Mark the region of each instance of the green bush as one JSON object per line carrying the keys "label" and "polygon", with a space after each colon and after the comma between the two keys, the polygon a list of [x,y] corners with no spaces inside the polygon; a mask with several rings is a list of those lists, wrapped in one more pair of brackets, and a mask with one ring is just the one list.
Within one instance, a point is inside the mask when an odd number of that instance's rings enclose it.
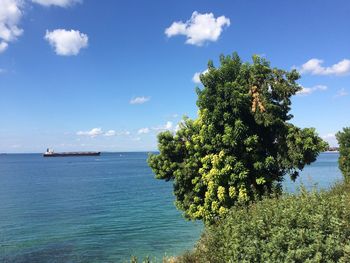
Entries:
{"label": "green bush", "polygon": [[246,207],[235,207],[231,209],[227,216],[216,224],[206,229],[192,254],[177,258],[179,262],[289,262],[350,262],[350,202],[349,185],[342,184],[335,187],[331,191],[313,192],[307,192],[303,190],[297,195],[286,194],[278,198],[265,198]]}
{"label": "green bush", "polygon": [[336,137],[338,141],[339,145],[339,154],[340,152],[339,161],[339,167],[343,174],[346,180],[350,180],[350,127],[346,127],[348,128],[343,128],[343,131],[336,134]]}
{"label": "green bush", "polygon": [[292,96],[302,89],[297,82],[299,75],[295,70],[288,72],[281,69],[271,67],[269,61],[254,55],[252,63],[243,63],[236,53],[231,56],[220,56],[220,67],[215,68],[211,61],[208,65],[208,72],[201,75],[202,89],[197,89],[198,116],[195,120],[185,119],[175,134],[168,131],[159,134],[158,139],[159,154],[150,155],[148,162],[158,179],[173,180],[177,208],[183,211],[187,219],[200,220],[209,225],[225,215],[231,207],[239,203],[248,202],[258,197],[281,189],[281,182],[287,174],[294,180],[305,166],[313,162],[321,151],[325,150],[327,145],[317,134],[314,128],[299,128],[291,124],[292,114],[290,114]]}

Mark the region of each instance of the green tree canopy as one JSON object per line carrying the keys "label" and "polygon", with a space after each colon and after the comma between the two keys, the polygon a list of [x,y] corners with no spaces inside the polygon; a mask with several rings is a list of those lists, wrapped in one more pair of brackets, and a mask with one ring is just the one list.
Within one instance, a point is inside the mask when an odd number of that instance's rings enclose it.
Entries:
{"label": "green tree canopy", "polygon": [[298,171],[315,160],[318,155],[326,146],[322,139],[318,137],[313,128],[301,129],[289,123],[293,116],[289,113],[291,104],[291,96],[302,88],[295,81],[299,79],[299,74],[294,69],[290,72],[275,68],[271,68],[269,62],[262,58],[254,55],[252,64],[242,62],[239,56],[235,53],[231,56],[220,56],[220,67],[215,68],[212,62],[208,62],[208,72],[199,76],[203,85],[202,89],[197,88],[198,99],[197,104],[199,110],[197,119],[193,120],[185,118],[180,125],[180,129],[174,134],[168,131],[158,135],[160,153],[156,155],[150,155],[148,162],[158,179],[173,180],[177,207],[184,212],[185,217],[191,219],[200,219],[209,224],[227,213],[228,209],[236,203],[250,201],[262,195],[276,190],[280,191],[283,178],[288,173],[294,180],[298,175]]}
{"label": "green tree canopy", "polygon": [[340,152],[339,161],[339,167],[343,174],[346,180],[350,180],[350,127],[346,127],[348,128],[343,128],[343,131],[336,134],[336,137],[338,141],[339,147],[339,154]]}

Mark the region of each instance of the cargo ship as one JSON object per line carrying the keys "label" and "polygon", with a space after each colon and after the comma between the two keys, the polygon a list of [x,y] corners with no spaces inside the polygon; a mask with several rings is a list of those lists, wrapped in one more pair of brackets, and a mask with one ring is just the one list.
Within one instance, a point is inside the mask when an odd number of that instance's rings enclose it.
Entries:
{"label": "cargo ship", "polygon": [[43,157],[61,157],[78,156],[98,156],[102,153],[100,152],[63,152],[57,153],[55,152],[51,149],[47,149],[47,150],[43,155]]}

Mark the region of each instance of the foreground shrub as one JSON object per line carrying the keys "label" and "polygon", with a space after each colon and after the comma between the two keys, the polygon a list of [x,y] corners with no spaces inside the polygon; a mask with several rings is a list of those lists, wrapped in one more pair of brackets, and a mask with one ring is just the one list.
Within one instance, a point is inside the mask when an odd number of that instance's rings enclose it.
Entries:
{"label": "foreground shrub", "polygon": [[297,195],[285,195],[279,198],[268,198],[246,207],[238,207],[231,209],[227,216],[215,225],[207,228],[193,253],[179,258],[179,262],[299,262],[350,262],[350,197],[348,185],[339,185],[329,192],[311,193],[304,191]]}
{"label": "foreground shrub", "polygon": [[338,132],[336,135],[337,141],[338,139],[339,149],[339,155],[340,153],[339,160],[339,167],[343,174],[346,180],[350,180],[350,127],[346,127],[348,128],[344,128],[342,132]]}

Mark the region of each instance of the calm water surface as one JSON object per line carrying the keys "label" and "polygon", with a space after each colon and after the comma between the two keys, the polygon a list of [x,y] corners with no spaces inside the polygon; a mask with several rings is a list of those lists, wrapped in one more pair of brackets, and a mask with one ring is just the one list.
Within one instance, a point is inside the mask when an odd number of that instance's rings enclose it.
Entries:
{"label": "calm water surface", "polygon": [[342,180],[342,175],[339,169],[338,164],[339,153],[321,153],[318,157],[317,161],[305,167],[298,177],[295,182],[291,182],[290,178],[286,177],[284,183],[283,182],[284,189],[291,192],[295,192],[301,184],[308,189],[326,189],[338,182]]}
{"label": "calm water surface", "polygon": [[[150,255],[160,258],[165,255],[176,255],[192,247],[200,235],[202,224],[185,221],[173,205],[172,184],[155,179],[146,162],[147,153],[105,153],[98,157],[43,158],[40,154],[18,154],[0,155],[0,262],[123,262],[129,259],[131,255],[143,256]],[[306,168],[296,183],[285,180],[284,187],[292,192],[300,182],[309,187],[317,183],[319,188],[326,188],[342,177],[337,167],[338,154],[321,154],[317,162]]]}

